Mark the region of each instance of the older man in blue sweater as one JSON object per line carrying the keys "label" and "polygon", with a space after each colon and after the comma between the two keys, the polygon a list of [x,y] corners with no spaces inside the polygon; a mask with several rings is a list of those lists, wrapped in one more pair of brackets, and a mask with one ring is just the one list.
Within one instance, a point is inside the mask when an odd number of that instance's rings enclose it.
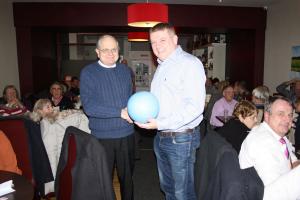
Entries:
{"label": "older man in blue sweater", "polygon": [[116,39],[112,36],[108,35],[104,35],[98,39],[96,51],[99,61],[93,63],[87,66],[81,71],[80,81],[81,98],[84,110],[89,118],[89,126],[93,135],[97,137],[106,150],[108,161],[108,165],[112,175],[115,162],[116,164],[117,172],[120,179],[121,192],[122,200],[133,200],[133,182],[132,180],[134,164],[134,128],[126,108],[128,99],[132,93],[131,73],[128,67],[123,64],[117,63],[119,47]]}

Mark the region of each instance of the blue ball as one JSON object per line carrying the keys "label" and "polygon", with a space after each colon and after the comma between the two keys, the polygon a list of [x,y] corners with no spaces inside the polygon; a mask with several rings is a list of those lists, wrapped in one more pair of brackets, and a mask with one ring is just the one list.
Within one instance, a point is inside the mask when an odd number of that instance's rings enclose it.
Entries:
{"label": "blue ball", "polygon": [[145,91],[141,91],[132,95],[129,99],[127,106],[129,116],[135,121],[139,122],[140,123],[145,123],[149,120],[147,119],[156,118],[159,112],[159,103],[157,99],[152,93]]}

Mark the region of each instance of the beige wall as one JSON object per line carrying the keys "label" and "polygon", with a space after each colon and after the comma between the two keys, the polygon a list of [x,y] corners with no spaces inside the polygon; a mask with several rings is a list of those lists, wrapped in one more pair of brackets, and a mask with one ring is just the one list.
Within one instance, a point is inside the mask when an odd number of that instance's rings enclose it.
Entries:
{"label": "beige wall", "polygon": [[291,67],[291,59],[292,53],[291,48],[296,45],[300,45],[300,25],[299,21],[300,17],[300,0],[290,0],[286,1],[278,1],[278,4],[273,5],[268,8],[266,36],[265,49],[264,80],[264,84],[270,87],[271,91],[274,92],[277,85],[284,81],[289,80],[289,74]]}
{"label": "beige wall", "polygon": [[19,79],[17,61],[16,39],[15,38],[15,29],[13,23],[13,13],[12,4],[7,1],[9,0],[1,0],[0,3],[0,96],[2,96],[2,92],[5,85],[12,84],[19,88]]}

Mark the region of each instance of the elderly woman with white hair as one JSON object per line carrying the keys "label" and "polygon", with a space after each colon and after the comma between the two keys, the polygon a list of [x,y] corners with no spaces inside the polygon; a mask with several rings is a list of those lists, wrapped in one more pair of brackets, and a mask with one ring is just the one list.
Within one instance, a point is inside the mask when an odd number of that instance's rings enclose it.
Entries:
{"label": "elderly woman with white hair", "polygon": [[258,123],[262,122],[263,120],[264,106],[267,102],[268,103],[270,95],[269,92],[269,88],[265,86],[259,86],[254,89],[253,88],[252,95],[252,102],[254,103],[258,110]]}
{"label": "elderly woman with white hair", "polygon": [[[28,115],[34,121],[40,123],[41,127],[41,131],[42,139],[46,149],[50,163],[51,168],[54,178],[55,178],[61,150],[63,138],[64,138],[65,131],[67,127],[72,126],[76,127],[90,134],[90,130],[88,126],[88,119],[82,111],[78,110],[64,110],[60,112],[53,108],[51,101],[48,99],[40,99],[34,104],[33,112]],[[54,182],[50,182],[45,185],[45,194],[49,193],[54,191]]]}

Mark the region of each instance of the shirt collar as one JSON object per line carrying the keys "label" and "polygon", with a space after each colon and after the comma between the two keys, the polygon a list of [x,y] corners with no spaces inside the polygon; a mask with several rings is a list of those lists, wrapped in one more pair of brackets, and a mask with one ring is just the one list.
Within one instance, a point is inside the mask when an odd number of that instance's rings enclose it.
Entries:
{"label": "shirt collar", "polygon": [[[273,130],[266,122],[261,123],[268,129],[273,137],[278,141],[281,139],[281,136],[280,136],[275,132]],[[283,137],[284,139],[286,138],[284,137]]]}
{"label": "shirt collar", "polygon": [[229,105],[235,104],[235,100],[233,99],[229,102],[226,100],[224,96],[223,95],[222,100]]}
{"label": "shirt collar", "polygon": [[99,59],[98,61],[99,65],[103,66],[105,68],[115,68],[116,66],[116,62],[115,64],[110,66],[108,65],[103,64]]}
{"label": "shirt collar", "polygon": [[175,59],[177,56],[179,54],[183,51],[180,45],[177,45],[176,49],[172,52],[170,56],[169,56],[163,61],[158,58],[157,61],[159,64],[163,64],[162,63],[167,61],[170,60]]}

